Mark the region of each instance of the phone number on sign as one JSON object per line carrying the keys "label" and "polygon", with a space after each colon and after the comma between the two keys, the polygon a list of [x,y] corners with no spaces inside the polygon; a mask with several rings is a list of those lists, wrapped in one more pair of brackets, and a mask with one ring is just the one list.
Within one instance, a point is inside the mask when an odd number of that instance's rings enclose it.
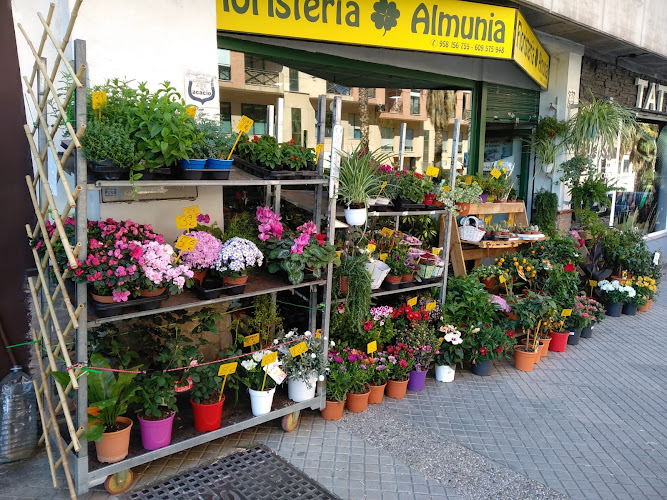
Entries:
{"label": "phone number on sign", "polygon": [[469,51],[472,48],[475,52],[491,54],[495,53],[498,54],[504,54],[504,47],[491,45],[479,44],[471,44],[467,42],[451,41],[432,39],[432,48],[443,48],[463,50]]}

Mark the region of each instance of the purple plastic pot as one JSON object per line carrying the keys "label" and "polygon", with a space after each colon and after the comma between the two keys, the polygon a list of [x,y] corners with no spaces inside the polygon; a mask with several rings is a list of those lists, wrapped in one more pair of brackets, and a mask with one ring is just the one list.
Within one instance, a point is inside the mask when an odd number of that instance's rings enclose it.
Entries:
{"label": "purple plastic pot", "polygon": [[489,196],[489,194],[484,193],[480,195],[479,194],[480,203],[486,203]]}
{"label": "purple plastic pot", "polygon": [[410,377],[408,382],[407,389],[414,392],[418,392],[424,389],[425,385],[425,382],[428,371],[424,370],[425,371],[410,371]]}
{"label": "purple plastic pot", "polygon": [[166,446],[171,443],[173,421],[175,417],[175,412],[172,412],[171,416],[161,420],[144,420],[141,416],[137,416],[139,420],[140,424],[142,444],[145,449],[150,450],[155,450]]}

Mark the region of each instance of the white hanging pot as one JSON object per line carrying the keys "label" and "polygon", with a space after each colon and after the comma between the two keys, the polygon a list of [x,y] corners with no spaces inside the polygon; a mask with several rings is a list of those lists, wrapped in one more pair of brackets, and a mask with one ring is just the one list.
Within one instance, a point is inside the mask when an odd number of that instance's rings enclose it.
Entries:
{"label": "white hanging pot", "polygon": [[251,406],[252,412],[254,416],[258,416],[268,414],[271,410],[273,398],[275,391],[275,387],[268,391],[260,391],[249,389],[250,396],[251,402]]}
{"label": "white hanging pot", "polygon": [[365,207],[363,208],[354,208],[356,209],[346,208],[344,211],[345,217],[347,224],[354,226],[361,226],[365,225],[367,218],[367,212]]}
{"label": "white hanging pot", "polygon": [[452,382],[455,377],[455,370],[448,365],[435,365],[435,377],[437,381],[442,382]]}
{"label": "white hanging pot", "polygon": [[315,396],[317,380],[317,374],[312,374],[308,382],[305,381],[288,378],[287,382],[288,388],[288,395],[289,399],[295,402],[302,402],[314,398]]}
{"label": "white hanging pot", "polygon": [[554,167],[553,163],[548,163],[550,164],[542,164],[542,171],[547,174],[549,174],[553,171],[553,167]]}

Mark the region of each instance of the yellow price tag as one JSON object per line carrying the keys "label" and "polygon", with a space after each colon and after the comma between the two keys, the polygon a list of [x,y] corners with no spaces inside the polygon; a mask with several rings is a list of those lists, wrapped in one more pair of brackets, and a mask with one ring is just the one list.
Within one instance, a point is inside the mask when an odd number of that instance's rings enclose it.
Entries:
{"label": "yellow price tag", "polygon": [[471,185],[472,183],[472,177],[470,176],[466,176],[465,178],[465,182],[467,185]]}
{"label": "yellow price tag", "polygon": [[321,338],[322,334],[322,329],[317,329],[315,333],[315,337],[317,338]]}
{"label": "yellow price tag", "polygon": [[492,215],[488,215],[484,220],[485,225],[488,226],[490,223],[492,219]]}
{"label": "yellow price tag", "polygon": [[372,253],[373,252],[376,250],[376,245],[374,244],[368,244],[367,246],[367,250]]}
{"label": "yellow price tag", "polygon": [[196,218],[201,213],[198,205],[194,205],[192,206],[185,207],[184,206],[183,211],[184,216],[192,216]]}
{"label": "yellow price tag", "polygon": [[382,262],[386,262],[386,260],[388,257],[388,253],[381,253],[379,257],[379,258]]}
{"label": "yellow price tag", "polygon": [[184,235],[181,235],[178,239],[175,245],[174,244],[175,248],[184,251],[193,251],[197,243],[197,239],[195,238]]}
{"label": "yellow price tag", "polygon": [[429,166],[426,171],[426,176],[431,177],[436,177],[438,176],[440,171],[438,168],[431,166]]}
{"label": "yellow price tag", "polygon": [[306,343],[302,341],[302,342],[299,343],[289,348],[290,353],[292,357],[296,357],[308,351],[308,347]]}
{"label": "yellow price tag", "polygon": [[494,168],[493,169],[490,173],[490,175],[496,179],[497,179],[501,176],[501,172],[498,169]]}
{"label": "yellow price tag", "polygon": [[437,302],[433,301],[428,303],[425,305],[425,310],[427,311],[431,311],[435,309],[436,307],[436,303]]}
{"label": "yellow price tag", "polygon": [[596,287],[598,284],[599,283],[595,280],[589,280],[589,285],[592,287]]}
{"label": "yellow price tag", "polygon": [[194,119],[196,115],[197,108],[194,106],[189,106],[191,107],[187,107],[186,110],[185,109],[187,115]]}
{"label": "yellow price tag", "polygon": [[371,354],[377,351],[377,341],[372,341],[367,344],[367,354]]}
{"label": "yellow price tag", "polygon": [[238,362],[232,362],[230,363],[222,364],[219,368],[218,372],[218,376],[225,376],[230,375],[236,372],[238,364]]}
{"label": "yellow price tag", "polygon": [[104,91],[96,91],[92,93],[92,109],[101,109],[107,102],[107,93]]}
{"label": "yellow price tag", "polygon": [[383,227],[381,231],[379,232],[384,236],[390,237],[394,234],[394,230],[391,229],[387,227]]}
{"label": "yellow price tag", "polygon": [[414,307],[417,303],[418,298],[417,297],[413,297],[407,301],[407,304],[412,307]]}
{"label": "yellow price tag", "polygon": [[500,283],[505,283],[506,281],[505,276],[501,274],[500,276],[499,274],[499,279]]}
{"label": "yellow price tag", "polygon": [[572,312],[572,310],[570,309],[563,309],[561,313],[561,314],[562,317],[566,317],[571,316]]}
{"label": "yellow price tag", "polygon": [[336,253],[339,259],[341,258],[341,251],[336,251]]}
{"label": "yellow price tag", "polygon": [[274,351],[264,356],[261,361],[261,366],[263,367],[277,361],[277,351]]}
{"label": "yellow price tag", "polygon": [[437,256],[441,253],[440,252],[441,249],[437,247],[432,247],[431,252],[433,254]]}
{"label": "yellow price tag", "polygon": [[446,193],[447,192],[451,191],[451,190],[450,186],[444,186],[443,189]]}
{"label": "yellow price tag", "polygon": [[514,225],[514,214],[512,213],[513,214],[508,214],[508,225]]}
{"label": "yellow price tag", "polygon": [[254,121],[248,117],[244,115],[239,122],[238,127],[239,132],[248,133],[253,125]]}
{"label": "yellow price tag", "polygon": [[260,337],[259,333],[258,333],[250,335],[246,336],[245,335],[244,344],[243,342],[244,347],[248,347],[259,343],[260,339]]}
{"label": "yellow price tag", "polygon": [[439,341],[438,348],[444,341],[444,337],[440,337],[438,340]]}
{"label": "yellow price tag", "polygon": [[197,224],[193,224],[193,221],[191,217],[183,216],[177,216],[175,217],[176,223],[176,225],[178,229],[184,229],[188,230],[189,228],[197,226],[195,225]]}
{"label": "yellow price tag", "polygon": [[316,163],[318,162],[320,154],[322,153],[324,148],[324,144],[317,144],[316,149]]}

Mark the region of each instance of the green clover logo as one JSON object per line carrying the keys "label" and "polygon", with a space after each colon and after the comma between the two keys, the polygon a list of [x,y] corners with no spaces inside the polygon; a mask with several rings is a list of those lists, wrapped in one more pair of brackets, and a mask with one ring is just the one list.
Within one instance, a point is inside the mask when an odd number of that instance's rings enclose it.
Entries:
{"label": "green clover logo", "polygon": [[383,36],[390,30],[397,25],[397,20],[400,16],[400,11],[397,9],[396,2],[385,0],[376,1],[373,6],[374,11],[371,15],[371,19],[374,23],[377,29],[384,29]]}

